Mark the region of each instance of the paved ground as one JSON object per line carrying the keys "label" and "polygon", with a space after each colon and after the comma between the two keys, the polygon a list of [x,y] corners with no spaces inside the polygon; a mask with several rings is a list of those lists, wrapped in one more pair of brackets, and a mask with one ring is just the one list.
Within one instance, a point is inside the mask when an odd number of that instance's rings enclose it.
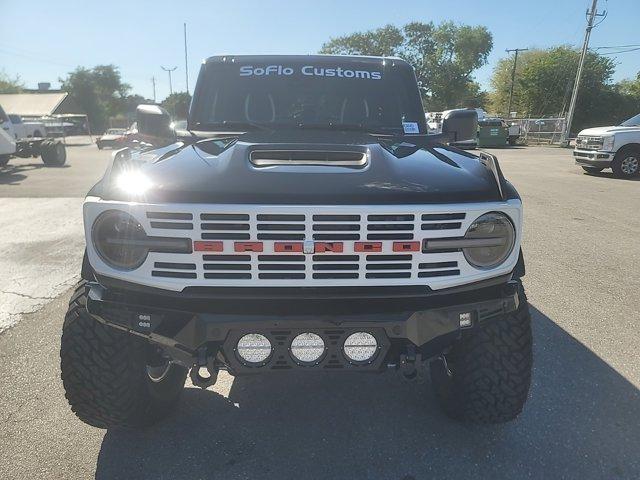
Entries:
{"label": "paved ground", "polygon": [[451,422],[439,413],[427,387],[403,382],[391,373],[378,376],[291,376],[239,379],[223,376],[213,391],[187,388],[180,410],[170,419],[146,432],[102,431],[83,425],[69,412],[59,380],[58,352],[60,331],[69,291],[56,295],[73,282],[79,267],[82,242],[79,218],[82,193],[100,176],[109,155],[92,147],[71,147],[68,169],[43,169],[33,161],[19,161],[0,171],[0,204],[5,212],[0,219],[0,290],[15,292],[0,296],[3,312],[8,301],[12,313],[34,312],[11,317],[20,322],[0,335],[0,478],[190,478],[347,478],[351,479],[496,478],[640,479],[640,343],[638,333],[640,278],[640,182],[617,180],[609,175],[587,176],[573,165],[569,151],[547,148],[497,150],[503,169],[524,197],[526,218],[524,248],[527,261],[526,285],[534,316],[535,368],[531,397],[522,416],[512,424],[490,427],[468,427]]}

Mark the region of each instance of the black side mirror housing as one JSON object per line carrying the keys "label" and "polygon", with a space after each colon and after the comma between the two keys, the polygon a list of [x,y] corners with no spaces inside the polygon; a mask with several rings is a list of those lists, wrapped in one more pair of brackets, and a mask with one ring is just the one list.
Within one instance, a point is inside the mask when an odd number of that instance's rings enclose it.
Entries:
{"label": "black side mirror housing", "polygon": [[138,132],[139,138],[142,142],[149,143],[155,146],[164,146],[176,142],[176,136],[175,132],[171,127],[171,118],[168,112],[163,108],[157,105],[143,105],[138,106],[136,110]]}
{"label": "black side mirror housing", "polygon": [[443,113],[442,133],[447,135],[451,143],[473,140],[477,139],[478,121],[478,117],[476,109],[455,109]]}

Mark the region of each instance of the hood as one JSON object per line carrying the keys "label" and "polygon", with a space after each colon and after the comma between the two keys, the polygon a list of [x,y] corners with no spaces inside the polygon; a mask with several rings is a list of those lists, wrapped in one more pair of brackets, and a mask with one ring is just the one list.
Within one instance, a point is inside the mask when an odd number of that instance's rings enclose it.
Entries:
{"label": "hood", "polygon": [[[319,204],[411,204],[497,201],[501,200],[495,177],[474,155],[446,146],[420,148],[407,144],[382,144],[372,136],[356,132],[326,132],[297,130],[289,132],[252,132],[242,135],[229,145],[212,139],[186,146],[176,145],[138,155],[139,161],[145,161],[140,168],[151,185],[144,198],[145,202],[162,203]],[[101,191],[89,192],[112,200],[130,200],[113,187],[106,174]],[[364,165],[340,165],[335,163],[345,151],[351,157],[361,154],[366,159]],[[256,154],[263,159],[265,152],[267,158],[295,157],[293,162],[255,165]],[[321,165],[294,161],[310,153],[311,157],[329,159]]]}
{"label": "hood", "polygon": [[612,135],[616,133],[623,132],[640,132],[640,126],[632,126],[628,127],[624,126],[607,126],[603,127],[595,127],[586,129],[579,132],[579,136],[597,136]]}

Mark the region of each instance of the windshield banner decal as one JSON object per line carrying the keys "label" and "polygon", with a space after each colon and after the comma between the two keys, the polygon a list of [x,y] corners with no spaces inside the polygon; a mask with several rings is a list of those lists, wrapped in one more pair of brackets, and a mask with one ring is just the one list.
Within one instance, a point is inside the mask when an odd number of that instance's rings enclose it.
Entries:
{"label": "windshield banner decal", "polygon": [[[299,68],[298,73],[305,76],[326,77],[351,78],[361,79],[382,80],[382,72],[376,71],[345,69],[341,67],[333,67],[329,68],[310,65],[306,65]],[[271,65],[263,67],[255,67],[251,65],[245,65],[240,67],[240,76],[246,77],[249,76],[255,77],[270,76],[290,76],[297,72],[295,68],[278,65]]]}

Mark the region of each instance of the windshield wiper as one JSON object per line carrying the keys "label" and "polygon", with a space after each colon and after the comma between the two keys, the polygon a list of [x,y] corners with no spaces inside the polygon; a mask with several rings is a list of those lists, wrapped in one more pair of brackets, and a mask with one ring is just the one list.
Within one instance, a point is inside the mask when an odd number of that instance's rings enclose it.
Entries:
{"label": "windshield wiper", "polygon": [[247,121],[230,121],[226,120],[219,122],[197,122],[194,127],[194,130],[203,129],[209,130],[218,128],[223,127],[231,128],[243,130],[248,130],[253,129],[270,131],[274,128],[265,124]]}

